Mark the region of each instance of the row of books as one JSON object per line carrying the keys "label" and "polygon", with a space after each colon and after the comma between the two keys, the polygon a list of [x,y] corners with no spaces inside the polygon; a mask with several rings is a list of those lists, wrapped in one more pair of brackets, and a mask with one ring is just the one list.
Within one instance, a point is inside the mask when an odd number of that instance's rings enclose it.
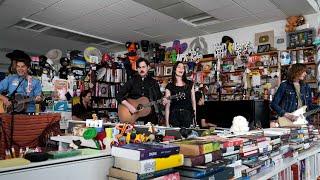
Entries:
{"label": "row of books", "polygon": [[[119,147],[113,147],[111,153],[115,158],[115,163],[113,168],[109,172],[118,172],[109,174],[116,178],[124,178],[116,175],[119,174],[126,176],[130,176],[125,174],[131,173],[132,179],[156,178],[168,174],[179,174],[180,179],[219,179],[242,178],[250,178],[258,173],[266,170],[272,166],[280,166],[284,158],[294,157],[301,152],[306,150],[313,146],[319,140],[319,134],[318,130],[311,128],[269,128],[262,131],[257,131],[249,135],[245,135],[229,138],[213,135],[171,142],[170,144],[157,144],[153,143],[139,144],[129,144]],[[308,175],[303,170],[301,174]]]}
{"label": "row of books", "polygon": [[120,69],[108,68],[107,67],[106,72],[104,76],[100,81],[107,82],[114,82],[116,83],[125,82],[127,81],[127,77],[125,69]]}
{"label": "row of books", "polygon": [[96,83],[95,92],[95,96],[100,97],[109,97],[113,98],[117,95],[116,94],[120,89],[120,84],[110,84],[100,83]]}

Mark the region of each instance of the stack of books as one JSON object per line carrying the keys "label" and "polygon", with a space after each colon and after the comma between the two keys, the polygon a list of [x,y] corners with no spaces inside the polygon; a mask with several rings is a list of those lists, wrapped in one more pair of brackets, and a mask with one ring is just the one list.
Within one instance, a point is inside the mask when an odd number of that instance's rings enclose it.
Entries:
{"label": "stack of books", "polygon": [[225,167],[232,161],[223,159],[222,158],[220,147],[220,143],[216,141],[201,139],[191,139],[189,140],[185,140],[174,142],[174,144],[180,146],[180,153],[185,154],[184,162],[184,166],[177,168],[180,174],[182,179],[226,179],[234,177],[234,169],[231,167]]}
{"label": "stack of books", "polygon": [[178,153],[180,149],[179,146],[170,144],[152,143],[144,143],[140,144],[126,144],[120,147],[112,147],[111,155],[115,157],[114,167],[110,168],[109,173],[109,179],[125,179],[129,180],[138,179],[155,179],[159,180],[164,179],[180,179],[180,174],[174,168],[183,165],[184,156]]}

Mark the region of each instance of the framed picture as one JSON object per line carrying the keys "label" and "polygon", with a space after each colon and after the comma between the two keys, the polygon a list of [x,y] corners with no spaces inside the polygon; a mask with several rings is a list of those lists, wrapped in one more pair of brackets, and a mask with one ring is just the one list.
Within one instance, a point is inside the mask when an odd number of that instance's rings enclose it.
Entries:
{"label": "framed picture", "polygon": [[167,66],[165,67],[164,68],[164,75],[167,76],[172,74],[173,67],[171,66]]}
{"label": "framed picture", "polygon": [[271,49],[270,44],[265,44],[263,45],[259,45],[257,51],[257,53],[261,53],[270,51],[270,47]]}
{"label": "framed picture", "polygon": [[268,44],[270,44],[271,47],[274,47],[274,31],[272,30],[273,31],[268,31],[257,33],[255,33],[255,46],[263,45]]}

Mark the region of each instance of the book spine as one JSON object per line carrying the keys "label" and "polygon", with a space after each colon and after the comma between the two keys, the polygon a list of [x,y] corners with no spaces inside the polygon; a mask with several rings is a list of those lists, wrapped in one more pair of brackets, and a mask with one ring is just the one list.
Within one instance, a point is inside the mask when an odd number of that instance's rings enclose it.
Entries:
{"label": "book spine", "polygon": [[179,152],[179,147],[169,147],[171,148],[159,149],[152,149],[148,150],[140,151],[140,160],[150,159],[154,158],[167,157],[174,154],[178,154]]}

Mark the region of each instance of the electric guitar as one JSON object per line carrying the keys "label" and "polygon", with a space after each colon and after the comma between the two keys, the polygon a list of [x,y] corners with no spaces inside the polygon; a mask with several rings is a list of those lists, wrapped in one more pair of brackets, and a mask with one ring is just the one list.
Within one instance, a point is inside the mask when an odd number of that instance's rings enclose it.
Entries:
{"label": "electric guitar", "polygon": [[26,97],[20,94],[17,94],[16,93],[15,98],[12,102],[11,100],[11,105],[10,105],[6,107],[5,108],[7,113],[16,112],[18,113],[24,111],[26,109],[27,105],[28,102],[35,101],[36,97]]}
{"label": "electric guitar", "polygon": [[[132,123],[134,123],[138,118],[143,117],[144,117],[150,114],[151,110],[151,107],[154,105],[162,102],[162,99],[157,100],[155,101],[151,101],[151,103],[147,97],[141,97],[137,99],[127,99],[128,102],[137,109],[137,112],[132,114],[129,110],[125,105],[121,104],[118,107],[118,115],[121,122]],[[173,95],[169,97],[167,97],[168,100],[175,99],[181,99],[185,98],[185,93],[178,93],[180,94]]]}
{"label": "electric guitar", "polygon": [[280,126],[280,127],[289,126],[299,126],[308,124],[308,120],[307,122],[306,117],[310,116],[311,115],[320,111],[320,107],[307,112],[306,113],[307,106],[304,106],[291,113],[292,114],[296,116],[298,116],[298,118],[297,120],[293,122],[287,118],[286,117],[282,117],[278,118],[278,122]]}

